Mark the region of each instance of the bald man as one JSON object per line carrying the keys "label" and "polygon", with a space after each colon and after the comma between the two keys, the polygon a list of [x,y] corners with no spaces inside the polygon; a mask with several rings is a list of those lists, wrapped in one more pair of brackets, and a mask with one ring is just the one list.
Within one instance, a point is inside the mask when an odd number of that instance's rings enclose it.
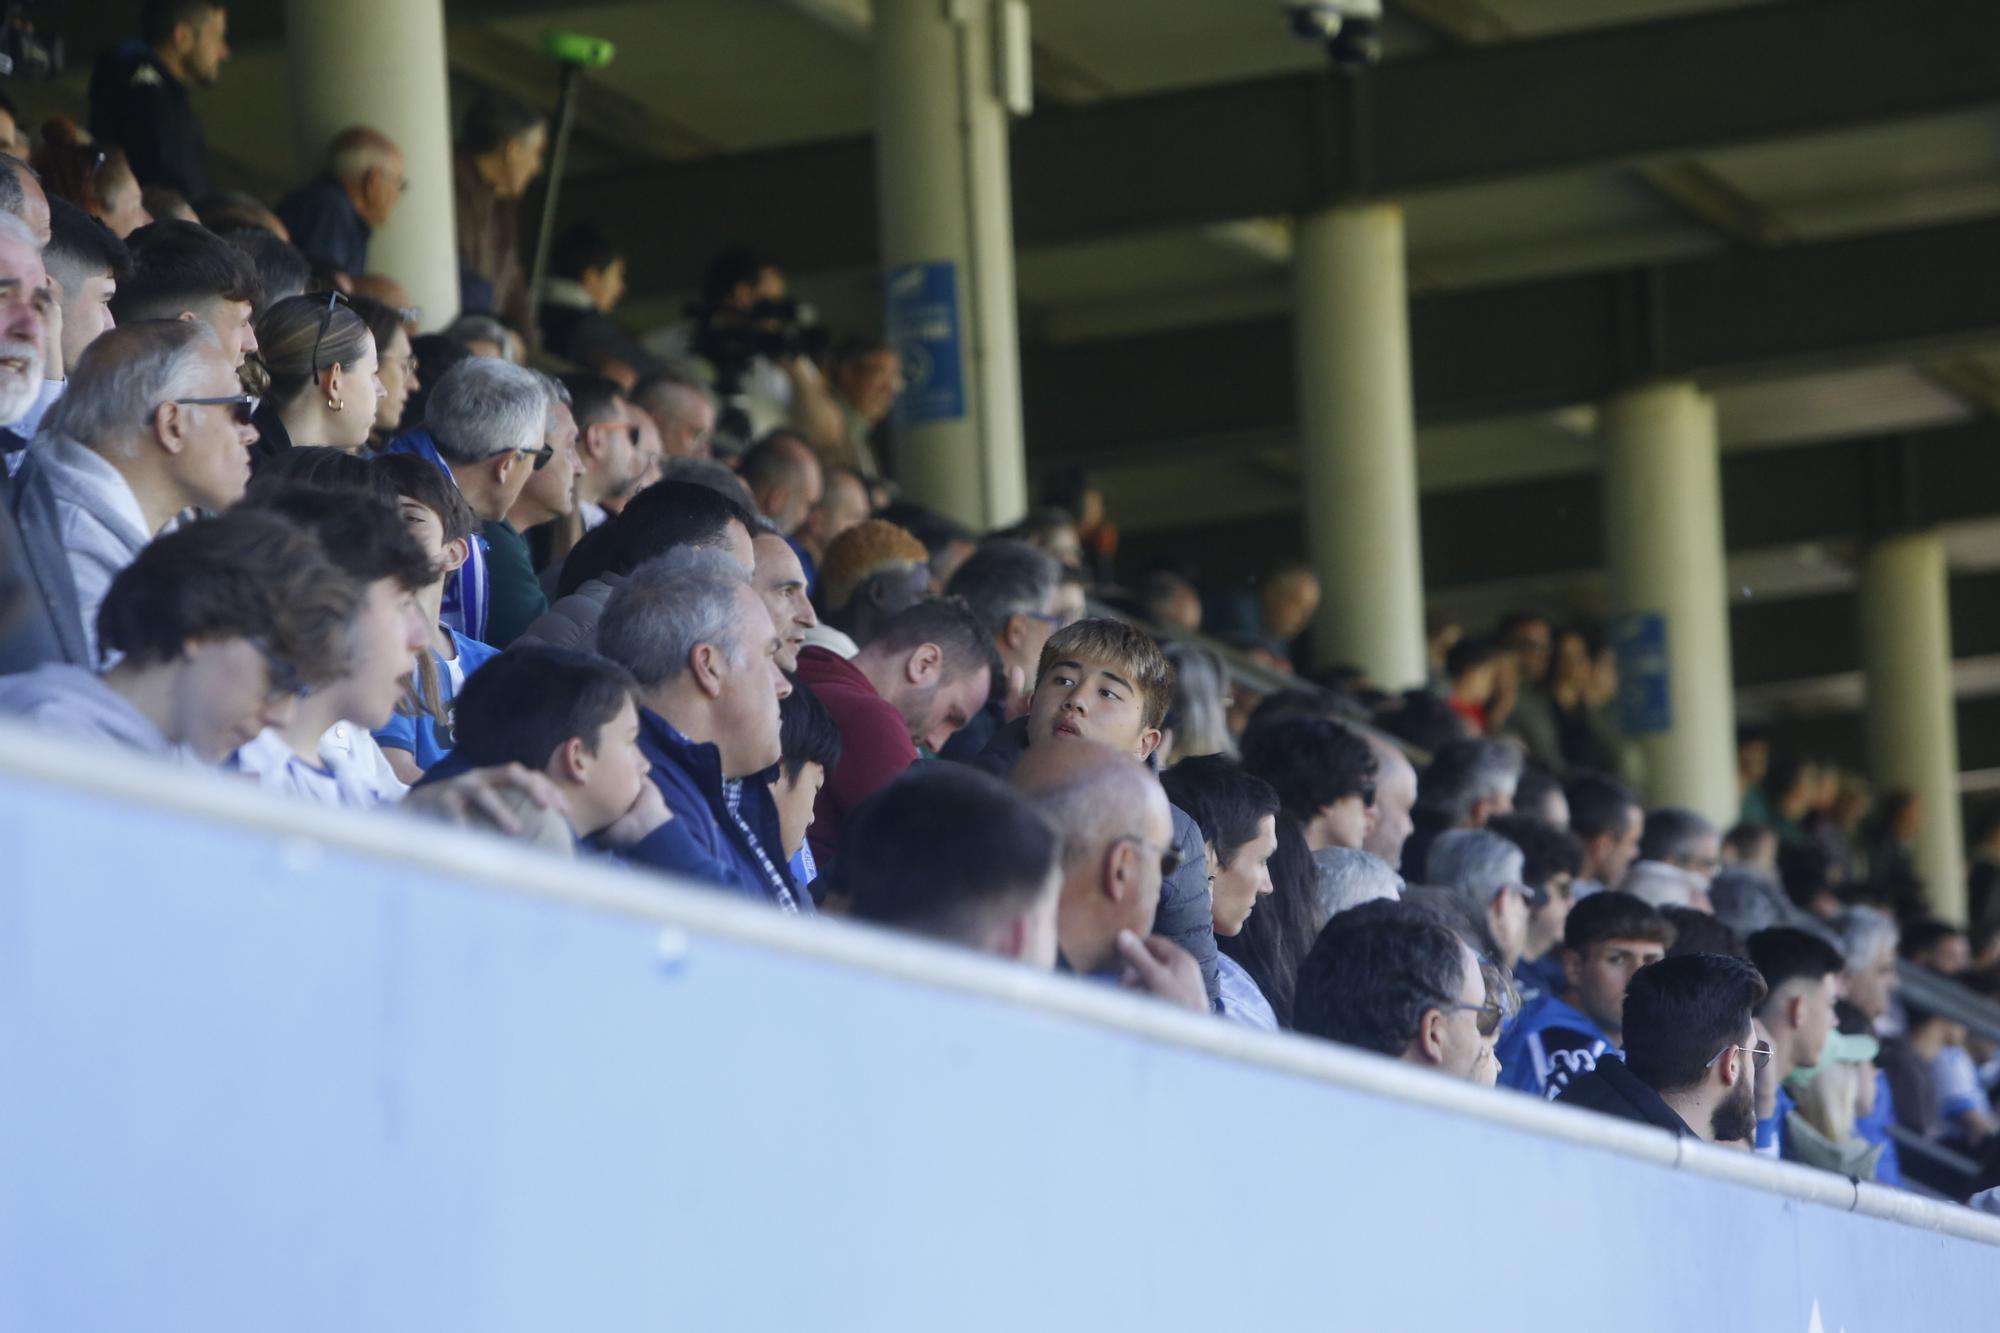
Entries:
{"label": "bald man", "polygon": [[798,531],[811,509],[821,500],[823,476],[818,457],[802,437],[783,429],[771,432],[743,455],[738,473],[750,489],[760,511],[789,539]]}
{"label": "bald man", "polygon": [[1063,965],[1077,974],[1143,990],[1199,1012],[1211,1012],[1199,965],[1191,954],[1163,936],[1148,936],[1157,910],[1163,880],[1178,864],[1170,806],[1159,782],[1140,761],[1092,741],[1077,738],[1066,744],[1025,751],[1011,774],[1013,783],[1034,800],[1063,836],[1062,882],[1056,933]]}
{"label": "bald man", "polygon": [[329,145],[322,174],[285,197],[276,210],[296,247],[310,259],[352,276],[365,272],[368,244],[373,230],[387,223],[406,187],[404,156],[395,142],[378,130],[356,125],[338,133]]}
{"label": "bald man", "polygon": [[1403,847],[1413,829],[1412,811],[1417,795],[1417,774],[1409,758],[1397,747],[1370,733],[1367,740],[1378,761],[1374,821],[1363,840],[1363,849],[1393,866],[1400,865]]}

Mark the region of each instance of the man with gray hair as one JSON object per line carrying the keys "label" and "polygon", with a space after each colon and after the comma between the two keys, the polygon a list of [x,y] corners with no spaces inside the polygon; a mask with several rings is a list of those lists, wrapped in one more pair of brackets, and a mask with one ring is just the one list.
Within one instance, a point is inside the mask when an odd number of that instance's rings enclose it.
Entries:
{"label": "man with gray hair", "polygon": [[1712,912],[1709,885],[1721,866],[1719,833],[1711,822],[1697,812],[1681,808],[1661,808],[1645,815],[1637,858],[1617,887],[1657,907],[1676,905]]}
{"label": "man with gray hair", "polygon": [[322,175],[285,196],[275,211],[290,233],[291,241],[305,256],[351,276],[360,276],[366,269],[368,244],[373,230],[386,224],[401,198],[405,183],[403,154],[395,142],[378,130],[354,125],[338,133],[328,146]]}
{"label": "man with gray hair", "polygon": [[91,657],[97,657],[96,617],[114,578],[181,513],[192,508],[221,512],[241,498],[250,475],[249,448],[257,434],[249,419],[252,405],[214,332],[199,322],[146,320],[107,331],[83,351],[70,378],[70,388],[50,411],[31,448],[50,481]]}
{"label": "man with gray hair", "polygon": [[995,690],[983,708],[947,742],[941,757],[962,762],[976,762],[996,733],[1010,718],[1025,715],[1028,690],[1037,675],[1041,654],[1052,633],[1065,622],[1054,610],[1063,570],[1056,558],[1026,543],[999,537],[982,544],[954,573],[945,593],[962,598],[989,633],[1003,665],[1006,688]]}
{"label": "man with gray hair", "polygon": [[1521,751],[1503,742],[1479,738],[1459,738],[1440,746],[1422,775],[1413,812],[1414,830],[1404,848],[1401,866],[1407,879],[1424,875],[1431,843],[1447,829],[1480,829],[1491,816],[1510,813],[1523,766]]}
{"label": "man with gray hair", "polygon": [[631,672],[640,689],[641,744],[665,801],[699,858],[689,873],[793,912],[812,912],[811,898],[790,877],[772,788],[781,756],[779,703],[792,689],[775,662],[781,642],[763,602],[742,565],[719,551],[684,547],[639,566],[611,596],[598,628],[599,653]]}
{"label": "man with gray hair", "polygon": [[663,455],[667,458],[712,458],[712,440],[717,414],[716,399],[711,389],[692,373],[671,366],[637,382],[629,400],[652,418],[660,434]]}
{"label": "man with gray hair", "polygon": [[[417,454],[431,462],[453,481],[477,517],[486,523],[505,519],[538,462],[553,458],[553,449],[545,444],[550,398],[541,375],[497,358],[474,356],[451,367],[431,390],[426,406],[424,426],[396,438],[385,452]],[[473,640],[485,643],[488,630],[490,581],[483,541],[472,541],[467,562],[447,578],[441,613],[444,624]]]}
{"label": "man with gray hair", "polygon": [[1520,847],[1498,834],[1482,829],[1451,829],[1437,837],[1427,858],[1427,882],[1453,891],[1482,918],[1498,956],[1489,959],[1510,975],[1526,948],[1530,910],[1541,902],[1541,892],[1524,884],[1525,857]]}
{"label": "man with gray hair", "polygon": [[1403,878],[1383,859],[1367,851],[1340,847],[1327,847],[1312,852],[1316,876],[1314,896],[1315,935],[1334,916],[1368,901],[1400,899],[1404,888]]}

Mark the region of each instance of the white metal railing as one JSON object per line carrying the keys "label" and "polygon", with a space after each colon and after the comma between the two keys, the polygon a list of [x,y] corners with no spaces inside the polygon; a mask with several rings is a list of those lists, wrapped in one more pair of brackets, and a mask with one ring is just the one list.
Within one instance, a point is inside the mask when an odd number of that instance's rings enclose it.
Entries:
{"label": "white metal railing", "polygon": [[54,739],[0,720],[0,772],[114,803],[129,803],[360,854],[476,882],[495,892],[522,894],[653,922],[662,929],[662,949],[671,949],[690,932],[717,936],[797,957],[868,969],[900,979],[1026,1006],[1129,1035],[1508,1127],[1572,1145],[1609,1152],[1809,1202],[2000,1246],[2000,1218],[1828,1173],[1680,1138],[1654,1129],[1508,1092],[1479,1088],[1381,1057],[1304,1037],[1256,1032],[1140,997],[831,918],[797,920],[709,889],[677,886],[605,865],[566,860],[497,836],[428,825],[414,838],[409,815],[347,812],[279,798],[247,783]]}

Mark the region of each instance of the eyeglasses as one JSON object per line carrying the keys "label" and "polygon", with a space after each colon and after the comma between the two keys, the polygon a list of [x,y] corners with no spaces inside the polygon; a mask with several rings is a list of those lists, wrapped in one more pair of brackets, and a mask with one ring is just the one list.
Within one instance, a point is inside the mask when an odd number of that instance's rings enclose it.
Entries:
{"label": "eyeglasses", "polygon": [[245,426],[253,425],[253,418],[261,400],[257,396],[246,394],[237,394],[228,396],[178,398],[170,401],[179,405],[204,405],[227,406],[232,408],[231,416],[236,425]]}
{"label": "eyeglasses", "polygon": [[251,640],[266,664],[269,686],[266,697],[273,703],[289,699],[302,700],[311,695],[312,687],[302,681],[293,665],[277,656],[265,641]]}
{"label": "eyeglasses", "polygon": [[[1171,878],[1185,864],[1187,857],[1178,847],[1170,844],[1161,851],[1160,866],[1163,879]],[[1128,835],[1118,841],[1132,843],[1142,848],[1150,848],[1153,844],[1139,835]]]}
{"label": "eyeglasses", "polygon": [[1031,619],[1044,623],[1059,629],[1064,627],[1069,623],[1067,617],[1056,613],[1048,613],[1032,611],[1027,611],[1023,613]]}
{"label": "eyeglasses", "polygon": [[312,380],[316,387],[320,382],[320,373],[319,358],[322,343],[329,329],[336,307],[347,299],[338,289],[329,292],[327,304],[320,320],[311,358]]}
{"label": "eyeglasses", "polygon": [[1489,998],[1485,1003],[1475,1005],[1458,1002],[1453,1002],[1436,1006],[1447,1011],[1466,1011],[1476,1014],[1476,1028],[1480,1036],[1489,1037],[1497,1033],[1505,1017],[1504,1008],[1499,999]]}
{"label": "eyeglasses", "polygon": [[538,448],[521,448],[514,452],[534,459],[533,470],[538,471],[542,470],[554,457],[556,450],[554,445],[545,441],[543,445]]}
{"label": "eyeglasses", "polygon": [[1752,1056],[1753,1070],[1761,1072],[1767,1068],[1773,1053],[1772,1047],[1766,1042],[1759,1042],[1754,1048],[1732,1044],[1721,1049],[1704,1065],[1705,1069],[1712,1068],[1730,1050],[1740,1051]]}

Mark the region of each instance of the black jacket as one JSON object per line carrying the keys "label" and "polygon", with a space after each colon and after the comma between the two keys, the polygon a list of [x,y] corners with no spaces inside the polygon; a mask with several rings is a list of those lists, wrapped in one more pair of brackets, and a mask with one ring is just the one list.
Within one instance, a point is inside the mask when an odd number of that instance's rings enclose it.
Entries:
{"label": "black jacket", "polygon": [[329,176],[321,176],[295,189],[280,202],[275,211],[290,232],[293,245],[310,260],[318,261],[354,277],[366,272],[367,250],[372,231],[359,215],[343,184]]}
{"label": "black jacket", "polygon": [[200,201],[209,191],[205,137],[185,86],[161,66],[151,51],[139,42],[126,42],[102,55],[94,67],[90,85],[90,130],[95,139],[120,146],[141,186],[161,185],[180,192],[191,203]]}
{"label": "black jacket", "polygon": [[1556,1100],[1559,1104],[1579,1107],[1668,1130],[1680,1135],[1694,1137],[1694,1132],[1654,1089],[1640,1080],[1621,1059],[1604,1059],[1591,1071],[1575,1077]]}

